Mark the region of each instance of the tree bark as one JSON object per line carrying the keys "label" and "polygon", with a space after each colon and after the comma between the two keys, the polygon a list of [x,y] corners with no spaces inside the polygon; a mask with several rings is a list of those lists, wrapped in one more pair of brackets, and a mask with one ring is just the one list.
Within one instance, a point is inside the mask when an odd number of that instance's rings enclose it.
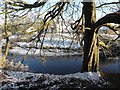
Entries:
{"label": "tree bark", "polygon": [[98,40],[98,36],[96,31],[95,33],[95,29],[91,26],[95,23],[96,19],[96,15],[95,4],[94,0],[91,0],[91,2],[83,2],[83,10],[85,17],[85,29],[84,44],[84,55],[82,68],[81,72],[86,72],[93,71],[91,72],[98,71],[99,67],[99,53]]}
{"label": "tree bark", "polygon": [[94,28],[97,28],[104,24],[109,23],[113,23],[120,24],[120,11],[117,12],[113,13],[111,13],[106,15],[100,19],[95,23],[93,25]]}
{"label": "tree bark", "polygon": [[6,43],[5,46],[5,52],[3,57],[2,58],[2,62],[0,62],[0,67],[3,67],[4,65],[8,54],[9,44],[8,30],[7,20],[8,18],[8,8],[7,4],[8,0],[5,0],[5,26],[4,24],[5,32]]}

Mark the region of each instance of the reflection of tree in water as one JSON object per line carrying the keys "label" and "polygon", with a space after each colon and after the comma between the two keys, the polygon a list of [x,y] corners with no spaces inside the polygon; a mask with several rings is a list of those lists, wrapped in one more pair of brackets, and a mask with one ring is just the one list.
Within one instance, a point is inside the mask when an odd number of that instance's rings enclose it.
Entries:
{"label": "reflection of tree in water", "polygon": [[112,58],[108,59],[102,60],[100,62],[101,66],[107,66],[112,64],[116,64],[114,63],[119,64],[120,63],[120,59],[118,58]]}

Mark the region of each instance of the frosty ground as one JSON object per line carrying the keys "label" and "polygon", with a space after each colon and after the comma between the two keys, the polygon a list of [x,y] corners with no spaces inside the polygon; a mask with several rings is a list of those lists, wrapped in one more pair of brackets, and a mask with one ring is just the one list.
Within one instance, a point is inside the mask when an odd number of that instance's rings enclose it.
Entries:
{"label": "frosty ground", "polygon": [[94,73],[90,72],[80,73],[78,71],[78,73],[63,75],[44,74],[38,73],[23,72],[9,71],[4,70],[2,71],[1,69],[0,74],[0,90],[13,90],[13,89],[17,90],[26,89],[47,90],[56,90],[64,88],[77,88],[83,90],[87,88],[105,88],[109,87],[109,83],[102,78],[99,72]]}

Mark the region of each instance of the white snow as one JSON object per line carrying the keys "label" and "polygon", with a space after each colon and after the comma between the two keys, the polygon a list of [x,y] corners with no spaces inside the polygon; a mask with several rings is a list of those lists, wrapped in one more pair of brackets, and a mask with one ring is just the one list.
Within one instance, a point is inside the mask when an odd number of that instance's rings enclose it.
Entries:
{"label": "white snow", "polygon": [[13,39],[15,40],[19,38],[19,36],[15,35],[11,35],[9,38],[10,40]]}
{"label": "white snow", "polygon": [[[72,52],[69,53],[65,51],[66,48],[75,49],[81,48],[79,47],[81,46],[77,43],[73,43],[71,46],[71,42],[73,41],[69,40],[65,40],[64,42],[60,40],[61,41],[57,40],[52,40],[51,42],[48,38],[48,40],[45,40],[43,44],[43,48],[44,47],[49,49],[40,50],[40,49],[31,48],[30,50],[28,53],[28,49],[29,50],[27,47],[36,47],[36,43],[34,42],[15,42],[16,44],[20,46],[21,47],[15,46],[11,46],[14,48],[10,49],[9,48],[9,52],[14,54],[18,54],[25,55],[27,54],[27,51],[29,56],[30,55],[38,55],[39,57],[40,53],[42,55],[50,56],[57,55],[55,56],[64,55],[74,55],[78,54],[76,55],[81,54],[76,51]],[[40,48],[41,47],[41,43],[37,43],[37,48]],[[55,49],[50,49],[50,48],[54,48]],[[62,49],[57,49],[57,48],[61,48]]]}
{"label": "white snow", "polygon": [[[67,53],[69,52],[63,52],[62,50],[56,49],[53,50],[53,49],[48,50],[40,51],[40,49],[32,49],[34,48],[30,49],[29,53],[28,50],[20,47],[14,47],[13,49],[9,49],[9,53],[18,54],[22,55],[26,55],[28,51],[28,55],[33,55],[40,56],[40,53],[43,57],[44,55],[47,56],[54,56],[67,55],[82,55],[78,52],[73,52]],[[51,50],[51,51],[50,52],[50,50]]]}
{"label": "white snow", "polygon": [[[64,55],[74,55],[78,54],[76,55],[81,54],[77,52],[79,51],[70,52],[70,53],[65,50],[67,48],[68,50],[68,48],[72,49],[76,50],[74,49],[79,49],[80,47],[80,45],[75,38],[73,39],[73,35],[68,33],[62,33],[64,34],[59,33],[51,34],[47,33],[49,34],[46,34],[45,39],[43,43],[43,47],[47,49],[41,50],[39,48],[41,48],[41,42],[38,42],[36,46],[36,42],[22,42],[25,40],[21,40],[23,41],[21,42],[18,41],[20,40],[24,37],[19,37],[19,35],[12,35],[9,37],[10,41],[12,41],[12,44],[9,45],[11,45],[10,47],[12,48],[9,48],[9,52],[14,54],[18,54],[25,55],[28,53],[29,56],[30,55],[41,55],[39,54],[49,56],[57,55],[55,56]],[[32,49],[28,52],[29,48],[28,50],[29,47],[34,47],[38,48],[38,49],[32,48],[30,48]],[[5,44],[5,39],[2,39],[2,45]],[[75,42],[71,44],[72,40],[75,40],[73,41]],[[41,35],[40,39],[44,38]],[[15,43],[13,43],[14,40]],[[52,49],[53,48],[55,49]]]}
{"label": "white snow", "polygon": [[[68,47],[73,48],[80,48],[80,45],[77,43],[72,43],[72,46],[71,43],[72,41],[71,40],[67,40],[63,41],[55,40],[49,41],[51,40],[45,40],[43,44],[43,47],[53,47],[57,48],[55,47],[64,48],[70,48]],[[15,42],[22,47],[26,47],[35,46],[35,43],[31,42]],[[41,43],[37,43],[37,48],[40,48],[41,47]],[[70,45],[71,45],[71,46],[70,47]]]}
{"label": "white snow", "polygon": [[3,39],[1,40],[1,44],[3,44],[7,41],[4,39]]}
{"label": "white snow", "polygon": [[[69,77],[70,79],[70,77],[75,78],[80,78],[81,80],[94,81],[99,81],[101,76],[100,73],[101,72],[89,72],[79,73],[81,72],[70,74],[62,75],[58,75],[50,74],[52,75],[48,74],[36,73],[25,72],[13,71],[6,71],[6,72],[8,76],[8,78],[14,79],[14,83],[15,82],[22,80],[26,80],[27,77],[32,77],[32,80],[35,81],[42,75],[45,75],[46,77],[50,76],[49,77],[53,79],[51,80],[59,80],[59,78],[65,78]],[[48,81],[43,82],[46,83],[48,83]],[[0,72],[3,72],[1,69]]]}
{"label": "white snow", "polygon": [[102,34],[100,35],[107,39],[114,40],[119,36],[117,35],[106,34]]}
{"label": "white snow", "polygon": [[[28,86],[29,88],[32,87],[36,86],[38,84],[34,83],[38,80],[38,81],[41,80],[40,83],[42,85],[49,86],[49,88],[59,88],[62,83],[63,81],[65,84],[69,84],[69,82],[73,77],[76,80],[80,79],[80,81],[87,81],[92,84],[96,84],[96,86],[98,82],[102,82],[101,76],[99,72],[89,72],[79,73],[81,72],[71,74],[61,75],[48,74],[36,73],[24,72],[6,71],[0,71],[1,72],[5,72],[6,76],[7,74],[7,79],[3,80],[10,83],[2,84],[3,81],[1,81],[0,82],[0,90],[3,89],[7,88],[9,84],[10,89],[12,87],[14,89],[18,89],[20,87],[24,87],[24,84],[20,84],[19,87],[18,87],[16,83],[20,83],[25,81],[25,82],[27,81],[28,82]],[[59,86],[59,84],[55,84],[56,81],[61,83]],[[81,87],[81,83],[83,82],[78,82],[80,86],[77,87]],[[53,86],[50,86],[52,82],[53,84],[54,82]],[[87,88],[87,86],[86,86],[82,88]],[[74,82],[75,81],[71,82],[74,83]]]}
{"label": "white snow", "polygon": [[101,76],[100,73],[101,72],[85,72],[83,73],[78,73],[66,75],[64,76],[69,77],[80,78],[81,80],[85,80],[90,81],[88,80],[95,82],[99,80]]}

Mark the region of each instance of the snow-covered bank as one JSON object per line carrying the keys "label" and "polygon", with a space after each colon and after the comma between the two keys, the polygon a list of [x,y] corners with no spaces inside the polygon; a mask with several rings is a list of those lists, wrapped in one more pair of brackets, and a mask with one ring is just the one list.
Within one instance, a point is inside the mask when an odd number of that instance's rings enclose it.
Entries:
{"label": "snow-covered bank", "polygon": [[[80,53],[76,52],[77,51],[75,50],[80,48],[80,45],[77,39],[72,37],[74,36],[68,33],[62,33],[64,34],[57,33],[53,34],[49,33],[47,33],[44,39],[43,41],[43,39],[44,35],[41,35],[40,40],[40,42],[35,41],[37,40],[33,41],[28,41],[31,39],[26,35],[12,35],[8,38],[10,39],[9,42],[10,40],[9,52],[15,54],[26,55],[26,53],[29,55],[40,55],[40,54],[44,56],[44,55],[48,56],[52,56],[57,55],[55,56],[64,55],[77,55]],[[75,51],[70,53],[69,52],[68,54],[67,49],[71,49]],[[5,39],[2,40],[3,44],[5,43]],[[40,52],[40,48],[44,48],[45,50],[42,49]],[[31,48],[31,49],[28,53],[29,48]],[[23,37],[26,37],[26,39],[23,39]],[[35,36],[31,37],[34,38],[34,37]]]}
{"label": "snow-covered bank", "polygon": [[104,59],[105,58],[109,59],[107,58],[112,58],[116,59],[114,58],[119,59],[120,57],[120,43],[119,45],[120,42],[116,43],[115,43],[110,46],[108,50],[100,49],[100,58]]}
{"label": "snow-covered bank", "polygon": [[[35,42],[34,43],[32,42],[17,42],[13,45],[9,46],[11,47],[9,50],[10,53],[24,55],[28,54],[29,55],[33,55],[40,56],[40,53],[43,57],[44,55],[48,56],[52,56],[67,55],[80,55],[80,52],[79,52],[75,50],[80,48],[80,45],[76,43],[71,44],[72,41],[71,40],[67,40],[63,42],[64,41],[55,41],[45,40],[43,44],[43,48],[46,48],[43,50],[44,49],[40,50],[41,46],[41,43],[37,43],[37,46]],[[67,51],[69,49],[74,51],[69,52]],[[28,49],[31,48],[30,50]]]}
{"label": "snow-covered bank", "polygon": [[82,90],[86,89],[87,88],[100,88],[104,87],[109,84],[105,82],[104,79],[102,79],[99,72],[95,73],[90,72],[86,73],[88,72],[82,73],[78,73],[63,75],[57,75],[43,74],[39,73],[35,74],[36,73],[22,72],[5,71],[0,71],[0,73],[6,74],[5,75],[6,78],[4,80],[0,80],[1,84],[0,82],[0,89],[9,90],[7,89],[11,89],[15,90],[14,89],[18,90],[23,89],[34,89],[39,90],[37,89],[41,90],[45,89],[50,90],[54,90],[62,88],[78,88]]}
{"label": "snow-covered bank", "polygon": [[81,53],[76,51],[72,52],[68,52],[66,51],[65,53],[65,50],[53,49],[46,50],[46,49],[40,51],[40,49],[33,49],[35,48],[30,49],[30,50],[19,47],[14,47],[13,49],[9,49],[9,53],[21,55],[27,55],[25,54],[32,55],[40,56],[41,53],[41,56],[45,56],[43,55],[48,56],[58,56],[63,55],[61,56],[70,55],[81,55]]}

